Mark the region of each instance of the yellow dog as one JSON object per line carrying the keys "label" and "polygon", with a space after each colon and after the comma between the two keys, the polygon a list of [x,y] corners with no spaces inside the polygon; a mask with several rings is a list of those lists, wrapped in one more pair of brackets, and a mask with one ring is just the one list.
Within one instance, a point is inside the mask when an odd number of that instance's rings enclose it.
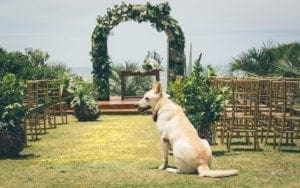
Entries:
{"label": "yellow dog", "polygon": [[[154,84],[152,90],[146,92],[143,98],[139,101],[138,106],[140,112],[144,112],[151,109],[154,121],[156,121],[156,125],[159,133],[163,151],[163,162],[159,169],[174,173],[198,173],[202,177],[224,177],[236,175],[238,174],[238,170],[210,170],[210,166],[212,159],[212,151],[207,141],[198,137],[197,132],[184,113],[182,108],[173,102],[168,97],[168,95],[162,92],[161,84],[159,83]],[[168,150],[170,146],[172,150],[175,162],[177,168],[168,168]]]}

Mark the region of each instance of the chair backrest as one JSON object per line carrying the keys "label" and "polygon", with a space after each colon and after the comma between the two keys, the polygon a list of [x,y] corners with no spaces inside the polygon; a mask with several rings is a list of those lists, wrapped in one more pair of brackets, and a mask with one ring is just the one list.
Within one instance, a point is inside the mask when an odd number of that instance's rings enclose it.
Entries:
{"label": "chair backrest", "polygon": [[27,81],[26,84],[26,88],[24,92],[25,93],[25,97],[23,99],[23,104],[29,108],[34,108],[38,106],[38,82],[36,81]]}
{"label": "chair backrest", "polygon": [[234,80],[233,95],[233,100],[234,112],[236,113],[241,112],[245,115],[255,115],[257,114],[257,110],[259,89],[259,81],[257,80]]}
{"label": "chair backrest", "polygon": [[51,100],[56,100],[60,98],[61,98],[61,92],[60,87],[61,89],[60,82],[59,80],[50,80],[47,82],[48,86],[48,99]]}

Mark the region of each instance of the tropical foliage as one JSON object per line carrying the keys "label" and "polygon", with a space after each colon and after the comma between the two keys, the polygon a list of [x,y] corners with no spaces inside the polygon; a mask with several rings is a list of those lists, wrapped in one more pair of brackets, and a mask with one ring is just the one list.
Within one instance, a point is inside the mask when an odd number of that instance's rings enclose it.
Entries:
{"label": "tropical foliage", "polygon": [[200,64],[201,56],[195,61],[192,73],[188,77],[184,78],[177,79],[174,83],[170,84],[168,91],[172,99],[183,106],[187,116],[191,122],[197,130],[200,137],[207,139],[212,144],[212,138],[211,125],[220,118],[220,116],[227,98],[229,94],[227,88],[212,88],[211,81],[212,78],[209,76],[214,76],[213,69],[210,67],[205,70]]}
{"label": "tropical foliage", "polygon": [[[119,96],[121,93],[121,71],[125,70],[136,71],[137,71],[141,68],[135,63],[125,62],[125,65],[121,64],[113,65],[112,68],[112,73],[110,77],[110,94],[113,96]],[[126,95],[129,96],[138,96],[151,88],[148,87],[150,86],[152,81],[150,77],[140,77],[136,76],[134,77],[125,77],[126,89]]]}
{"label": "tropical foliage", "polygon": [[111,72],[111,61],[108,54],[107,47],[107,39],[111,30],[121,22],[131,20],[139,22],[139,23],[148,21],[158,31],[165,31],[168,37],[169,45],[169,80],[175,81],[176,75],[183,75],[185,71],[185,59],[184,50],[185,42],[184,35],[177,21],[170,16],[170,7],[168,3],[163,3],[156,5],[151,5],[149,2],[145,5],[137,5],[127,4],[123,2],[120,6],[115,6],[111,9],[107,9],[107,14],[102,17],[98,17],[97,21],[98,23],[95,28],[92,35],[92,53],[91,51],[93,66],[93,71],[94,79],[100,99],[107,100],[109,97],[109,79]]}
{"label": "tropical foliage", "polygon": [[296,77],[300,77],[300,43],[290,43],[288,44],[280,44],[275,46],[273,45],[264,45],[259,49],[253,48],[242,54],[234,58],[230,65],[230,71],[234,73],[239,72],[243,74],[249,75],[266,76],[275,76]]}
{"label": "tropical foliage", "polygon": [[23,90],[23,86],[16,78],[13,74],[6,74],[0,82],[0,156],[15,156],[19,154],[19,152],[23,150],[25,139],[25,134],[23,129],[21,126],[21,122],[27,111],[27,110],[22,104]]}

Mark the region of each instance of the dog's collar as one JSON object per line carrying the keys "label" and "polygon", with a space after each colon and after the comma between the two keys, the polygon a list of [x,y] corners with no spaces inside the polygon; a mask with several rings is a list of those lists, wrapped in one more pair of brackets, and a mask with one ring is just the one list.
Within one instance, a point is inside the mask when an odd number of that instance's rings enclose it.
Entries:
{"label": "dog's collar", "polygon": [[156,122],[158,118],[158,110],[159,110],[161,106],[161,102],[162,96],[161,97],[160,95],[159,100],[156,105],[152,108],[152,117],[154,122]]}
{"label": "dog's collar", "polygon": [[156,122],[158,117],[158,112],[153,112],[152,117],[154,122]]}

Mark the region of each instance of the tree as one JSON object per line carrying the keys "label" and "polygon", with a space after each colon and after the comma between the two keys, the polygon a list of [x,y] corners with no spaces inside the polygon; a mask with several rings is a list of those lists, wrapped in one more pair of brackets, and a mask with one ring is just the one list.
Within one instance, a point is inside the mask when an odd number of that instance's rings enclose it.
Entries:
{"label": "tree", "polygon": [[12,52],[8,52],[2,48],[0,48],[0,77],[2,78],[5,74],[10,73],[16,75],[17,78],[23,80],[27,80],[50,79],[54,79],[61,78],[64,72],[70,72],[70,69],[65,65],[61,63],[51,63],[48,61],[50,56],[47,52],[43,52],[42,50],[38,49],[26,48],[24,53],[16,51]]}
{"label": "tree", "polygon": [[291,44],[286,44],[280,45],[276,48],[272,48],[271,50],[273,51],[274,55],[276,58],[276,60],[274,64],[274,70],[275,74],[280,75],[287,77],[299,77],[300,75],[300,43],[289,43]]}
{"label": "tree", "polygon": [[25,53],[28,57],[30,62],[34,65],[39,67],[44,66],[46,66],[46,62],[48,61],[50,57],[48,53],[46,52],[41,51],[43,50],[38,49],[26,48],[25,51]]}
{"label": "tree", "polygon": [[1,49],[0,58],[0,77],[2,78],[6,73],[10,73],[14,74],[18,77],[24,77],[26,74],[26,72],[24,72],[26,65],[28,65],[30,63],[26,55],[20,52],[8,52],[3,49]]}
{"label": "tree", "polygon": [[239,71],[247,75],[266,76],[286,76],[291,77],[300,76],[299,72],[300,70],[300,43],[290,43],[288,44],[280,44],[276,46],[272,45],[268,46],[264,44],[260,49],[253,48],[242,54],[232,59],[234,60],[230,64],[230,71],[234,73]]}

